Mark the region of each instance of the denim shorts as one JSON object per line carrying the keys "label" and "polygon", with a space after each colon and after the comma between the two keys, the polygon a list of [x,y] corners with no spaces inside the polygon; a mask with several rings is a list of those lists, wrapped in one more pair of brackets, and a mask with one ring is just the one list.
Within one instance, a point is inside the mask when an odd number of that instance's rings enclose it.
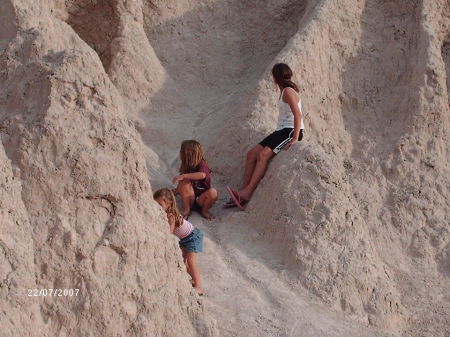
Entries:
{"label": "denim shorts", "polygon": [[185,249],[189,252],[193,252],[197,253],[203,251],[203,234],[199,229],[195,228],[191,234],[186,237],[182,239],[180,239],[179,244],[180,247]]}

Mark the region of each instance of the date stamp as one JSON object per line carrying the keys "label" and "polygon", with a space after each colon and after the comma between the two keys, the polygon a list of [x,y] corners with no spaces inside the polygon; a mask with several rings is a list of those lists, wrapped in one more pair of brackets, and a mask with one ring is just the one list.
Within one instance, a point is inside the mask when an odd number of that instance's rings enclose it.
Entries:
{"label": "date stamp", "polygon": [[63,289],[59,288],[59,289],[46,288],[38,289],[34,288],[36,289],[27,289],[27,296],[32,297],[30,296],[42,297],[40,296],[47,297],[45,296],[64,297],[69,297],[78,296],[79,291],[80,290],[75,288]]}

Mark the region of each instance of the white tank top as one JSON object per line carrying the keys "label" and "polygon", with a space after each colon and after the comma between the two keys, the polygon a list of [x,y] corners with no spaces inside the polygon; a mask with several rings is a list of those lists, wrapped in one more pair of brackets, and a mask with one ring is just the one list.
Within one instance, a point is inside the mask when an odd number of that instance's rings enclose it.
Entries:
{"label": "white tank top", "polygon": [[[301,102],[301,100],[298,94],[293,88],[287,87],[286,86],[281,93],[280,98],[278,102],[279,113],[277,126],[276,131],[286,128],[294,128],[294,115],[288,103],[284,102],[283,99],[284,90],[289,89],[293,90],[295,92],[299,99],[298,106],[300,110],[301,111],[302,111]],[[300,129],[304,129],[303,116],[302,116]]]}
{"label": "white tank top", "polygon": [[173,233],[175,235],[180,239],[182,239],[186,237],[192,233],[194,229],[194,226],[189,222],[183,218],[182,219],[182,223],[179,227],[175,227]]}

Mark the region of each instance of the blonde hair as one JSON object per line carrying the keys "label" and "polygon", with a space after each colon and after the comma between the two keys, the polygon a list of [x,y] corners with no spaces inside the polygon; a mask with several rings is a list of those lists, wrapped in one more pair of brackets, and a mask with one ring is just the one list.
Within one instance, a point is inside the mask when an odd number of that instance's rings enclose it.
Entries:
{"label": "blonde hair", "polygon": [[180,157],[181,161],[180,172],[182,174],[187,173],[191,173],[195,172],[197,167],[203,159],[205,160],[203,152],[200,143],[195,140],[186,140],[182,142],[180,150]]}
{"label": "blonde hair", "polygon": [[172,191],[166,188],[162,188],[158,190],[153,194],[154,201],[155,200],[162,198],[166,203],[167,201],[168,205],[167,214],[171,214],[174,215],[175,219],[175,226],[178,227],[182,224],[181,215],[178,209],[175,197]]}

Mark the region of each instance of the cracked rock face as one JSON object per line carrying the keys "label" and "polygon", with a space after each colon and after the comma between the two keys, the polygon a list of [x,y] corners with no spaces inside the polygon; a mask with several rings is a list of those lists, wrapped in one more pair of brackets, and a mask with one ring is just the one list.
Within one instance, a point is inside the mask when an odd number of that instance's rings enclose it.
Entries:
{"label": "cracked rock face", "polygon": [[[307,123],[304,141],[296,148],[280,154],[274,160],[250,203],[245,221],[258,229],[262,238],[283,255],[294,280],[335,308],[346,312],[359,321],[402,336],[444,336],[449,333],[448,327],[450,307],[444,298],[449,291],[450,222],[449,147],[449,110],[448,89],[449,77],[448,36],[450,29],[448,17],[449,7],[446,1],[388,2],[369,1],[345,2],[324,1],[320,9],[310,14],[311,20],[304,24],[277,58],[290,64],[297,72]],[[234,162],[219,155],[219,145],[229,139],[231,129],[234,135],[227,144],[230,156],[239,161],[237,156],[246,150],[245,146],[273,128],[269,107],[276,103],[270,78],[260,81],[255,97],[229,120],[212,148],[220,162],[221,170],[235,169]]]}
{"label": "cracked rock face", "polygon": [[[167,233],[165,217],[153,201],[145,163],[143,145],[133,125],[124,114],[123,101],[103,68],[108,54],[100,44],[97,51],[100,56],[82,40],[84,31],[78,33],[42,5],[41,12],[29,12],[32,2],[2,1],[2,23],[7,29],[2,31],[0,123],[2,142],[1,150],[2,212],[0,250],[2,258],[1,270],[2,328],[6,335],[75,336],[121,335],[156,336],[215,335],[214,323],[189,287],[175,238]],[[79,289],[77,296],[57,297],[27,297],[27,289]],[[68,22],[84,28],[83,22],[76,22],[78,10],[89,11],[81,2],[68,8]]]}

